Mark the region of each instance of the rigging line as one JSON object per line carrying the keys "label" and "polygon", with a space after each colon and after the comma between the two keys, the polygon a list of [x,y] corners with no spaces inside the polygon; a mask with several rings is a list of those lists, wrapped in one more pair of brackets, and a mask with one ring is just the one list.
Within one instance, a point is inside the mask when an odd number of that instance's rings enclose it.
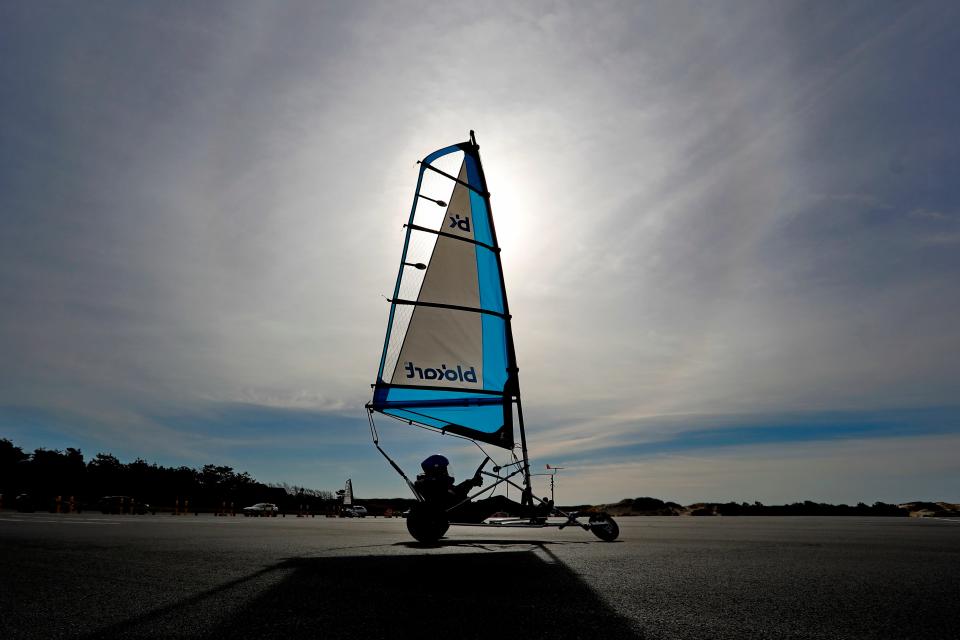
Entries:
{"label": "rigging line", "polygon": [[494,462],[494,470],[499,474],[499,469],[503,468],[503,465],[498,465],[495,460],[480,444],[480,443],[474,440],[471,440],[476,447],[482,452],[487,459]]}
{"label": "rigging line", "polygon": [[379,436],[375,426],[374,421],[372,415],[372,409],[368,408],[368,421],[371,433],[372,438],[375,445],[379,443]]}
{"label": "rigging line", "polygon": [[510,316],[501,312],[481,308],[430,302],[418,301],[395,298],[388,301],[394,304],[401,305],[423,306],[427,307],[447,309],[491,315],[506,320],[510,319]]}
{"label": "rigging line", "polygon": [[429,164],[421,161],[420,164],[424,167],[433,171],[457,183],[488,199],[491,193],[482,191],[471,185]]}
{"label": "rigging line", "polygon": [[[471,442],[476,442],[471,438],[451,432],[444,431],[443,428],[424,425],[409,419],[386,413],[381,412],[382,414],[393,419],[424,430],[434,433],[439,432],[443,435],[467,440]],[[417,412],[409,412],[413,414]],[[456,426],[463,426],[461,425],[453,425]]]}
{"label": "rigging line", "polygon": [[[446,428],[452,426],[468,429],[475,431],[477,431],[465,425],[461,425],[447,421],[446,427],[433,427],[426,425],[422,425],[423,428],[436,430],[446,435],[447,433]],[[401,408],[407,413],[422,417],[428,419],[434,419],[430,415],[420,412],[412,410],[412,408]],[[412,424],[417,424],[417,426],[422,426],[408,419],[406,421]],[[465,439],[472,440],[469,437]],[[457,434],[449,434],[453,436]],[[464,436],[456,436],[460,438]]]}
{"label": "rigging line", "polygon": [[491,460],[493,460],[493,459],[489,454],[478,442],[474,441],[473,442],[477,447],[485,456]]}
{"label": "rigging line", "polygon": [[[488,458],[494,463],[494,470],[503,469],[512,466],[517,463],[512,463],[502,464],[498,465],[495,458],[478,442],[474,440],[471,440],[476,447]],[[511,449],[511,455],[515,456]]]}
{"label": "rigging line", "polygon": [[[457,427],[483,434],[484,432],[476,430],[466,426],[448,423],[447,427],[435,427],[422,424],[411,419],[387,413],[381,410],[376,410],[383,415],[404,423],[410,426],[414,426],[433,433],[439,432],[442,435],[466,440],[475,443],[477,442],[471,437],[445,430],[449,427]],[[410,413],[416,414],[416,412],[408,411]]]}
{"label": "rigging line", "polygon": [[501,248],[476,240],[438,230],[432,229],[414,224],[405,224],[404,226],[412,229],[462,241],[477,245],[496,253],[501,253]]}
{"label": "rigging line", "polygon": [[373,411],[368,408],[368,419],[375,446],[378,450],[385,458],[389,463],[401,476],[406,482],[408,486],[418,500],[422,502],[423,499],[412,482],[399,466],[383,449],[379,444],[379,439],[373,418]]}

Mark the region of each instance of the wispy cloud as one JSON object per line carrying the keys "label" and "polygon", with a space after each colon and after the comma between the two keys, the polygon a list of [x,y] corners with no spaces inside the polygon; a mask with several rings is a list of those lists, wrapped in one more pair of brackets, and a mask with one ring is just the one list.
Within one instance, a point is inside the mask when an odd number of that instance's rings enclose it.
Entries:
{"label": "wispy cloud", "polygon": [[[107,2],[96,6],[6,5],[0,9],[0,352],[0,405],[9,408],[3,428],[38,445],[63,446],[58,439],[186,460],[223,453],[243,462],[245,447],[262,446],[276,432],[275,465],[257,467],[270,476],[296,467],[303,483],[331,484],[352,467],[392,487],[368,449],[362,411],[378,359],[386,308],[418,157],[477,129],[498,224],[534,452],[549,457],[589,452],[608,462],[618,446],[642,447],[710,431],[763,439],[753,428],[769,416],[867,414],[952,406],[960,395],[958,292],[956,145],[960,91],[954,77],[956,7],[941,3],[820,5],[612,3],[600,11],[574,3],[484,5],[411,3],[239,3],[156,7]],[[315,472],[285,451],[282,439],[341,456],[341,467]],[[407,462],[441,443],[469,466],[458,445],[415,438],[400,446]]]}
{"label": "wispy cloud", "polygon": [[951,434],[890,439],[855,439],[843,442],[798,444],[787,446],[763,444],[665,454],[649,457],[567,466],[559,477],[558,498],[572,503],[602,495],[612,502],[628,497],[652,496],[687,504],[700,501],[759,501],[770,504],[808,500],[852,504],[877,501],[900,502],[922,499],[956,501],[960,472],[951,453],[960,443],[960,436]]}

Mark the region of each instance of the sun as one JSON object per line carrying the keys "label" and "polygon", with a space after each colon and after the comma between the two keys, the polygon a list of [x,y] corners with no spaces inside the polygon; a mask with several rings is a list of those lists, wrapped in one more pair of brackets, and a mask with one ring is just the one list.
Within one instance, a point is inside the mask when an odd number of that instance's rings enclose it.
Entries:
{"label": "sun", "polygon": [[505,270],[513,277],[521,276],[530,261],[529,256],[522,248],[527,245],[536,212],[532,209],[529,182],[523,180],[516,171],[519,167],[507,160],[494,169],[488,165],[484,167],[490,193],[490,207]]}

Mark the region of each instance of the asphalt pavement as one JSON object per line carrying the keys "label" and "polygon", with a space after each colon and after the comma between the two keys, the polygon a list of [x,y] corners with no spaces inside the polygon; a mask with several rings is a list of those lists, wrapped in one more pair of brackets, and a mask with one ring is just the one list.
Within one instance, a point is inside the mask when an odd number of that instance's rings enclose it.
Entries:
{"label": "asphalt pavement", "polygon": [[960,589],[960,521],[895,518],[719,517],[621,518],[621,539],[608,544],[581,530],[452,528],[438,546],[423,547],[409,538],[402,519],[255,518],[169,515],[27,514],[0,512],[0,638],[226,637],[237,638],[611,638],[956,638]]}

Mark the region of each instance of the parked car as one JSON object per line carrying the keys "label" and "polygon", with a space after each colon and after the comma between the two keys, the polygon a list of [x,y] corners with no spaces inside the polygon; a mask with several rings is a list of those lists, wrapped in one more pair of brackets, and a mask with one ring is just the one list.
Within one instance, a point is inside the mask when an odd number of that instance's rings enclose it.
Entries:
{"label": "parked car", "polygon": [[35,511],[35,506],[32,498],[28,493],[23,493],[16,496],[14,503],[18,512],[22,512],[31,513]]}
{"label": "parked car", "polygon": [[487,524],[496,523],[503,523],[501,522],[515,519],[506,512],[502,511],[499,511],[492,514],[482,521]]}
{"label": "parked car", "polygon": [[245,517],[256,516],[273,516],[277,514],[279,510],[276,504],[270,503],[259,503],[243,508],[243,513]]}
{"label": "parked car", "polygon": [[361,518],[365,517],[369,514],[367,510],[364,506],[356,505],[355,506],[349,507],[345,509],[344,514],[348,517],[357,517]]}

